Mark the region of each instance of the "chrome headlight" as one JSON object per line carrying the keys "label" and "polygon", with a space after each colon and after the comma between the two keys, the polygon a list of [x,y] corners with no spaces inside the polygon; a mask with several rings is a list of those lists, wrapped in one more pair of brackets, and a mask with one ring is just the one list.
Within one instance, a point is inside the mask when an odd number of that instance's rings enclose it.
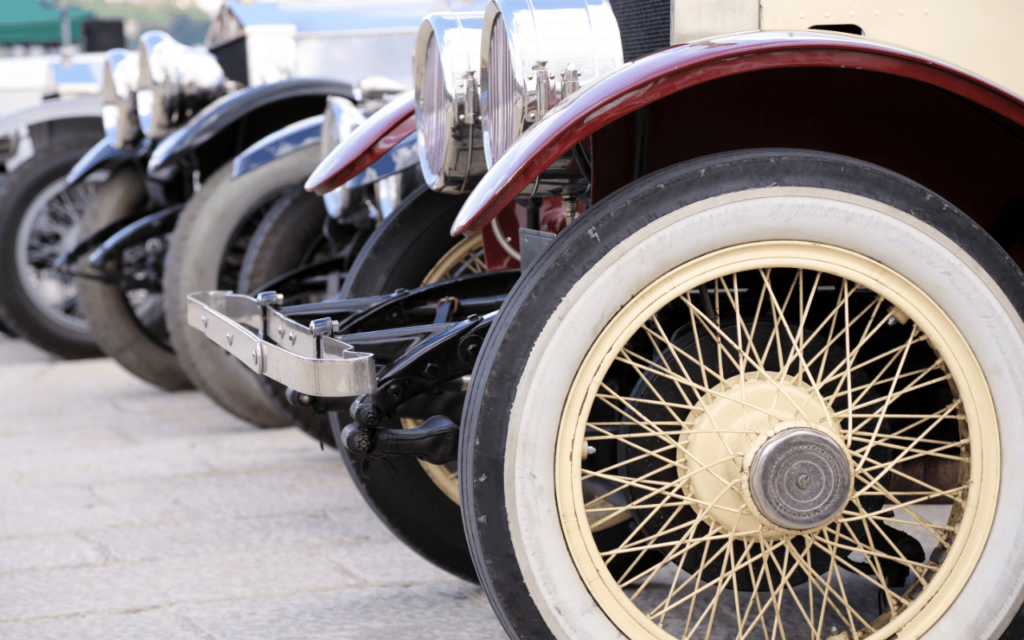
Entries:
{"label": "chrome headlight", "polygon": [[150,31],[140,35],[139,44],[140,67],[137,100],[138,117],[142,131],[147,137],[158,139],[166,136],[173,127],[183,122],[208,103],[227,92],[227,85],[225,73],[215,56],[201,47],[183,45],[163,31]]}
{"label": "chrome headlight", "polygon": [[484,13],[481,48],[481,110],[487,167],[491,166],[528,127],[542,117],[546,111],[580,87],[623,64],[623,54],[618,25],[608,0],[562,0],[555,9],[536,8],[531,0],[490,0]]}
{"label": "chrome headlight", "polygon": [[134,142],[140,132],[135,104],[135,96],[138,86],[139,65],[137,53],[120,48],[106,51],[102,85],[102,95],[103,103],[101,113],[103,125],[106,137],[111,140],[115,148],[122,149]]}
{"label": "chrome headlight", "polygon": [[[321,156],[325,158],[367,119],[353,102],[343,97],[329,96],[327,100],[324,121],[321,132]],[[326,193],[323,197],[328,214],[334,218],[338,219],[348,207],[350,192],[344,185]]]}
{"label": "chrome headlight", "polygon": [[421,24],[416,46],[414,68],[417,127],[421,166],[427,185],[434,190],[449,193],[460,193],[471,187],[487,168],[483,150],[483,140],[479,117],[479,102],[476,73],[479,68],[479,49],[483,13],[446,12],[428,15]]}

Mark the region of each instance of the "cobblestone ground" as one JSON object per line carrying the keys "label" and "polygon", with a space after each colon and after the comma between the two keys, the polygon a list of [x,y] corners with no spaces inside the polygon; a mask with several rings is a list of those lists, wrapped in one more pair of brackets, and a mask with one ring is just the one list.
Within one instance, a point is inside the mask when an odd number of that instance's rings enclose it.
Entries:
{"label": "cobblestone ground", "polygon": [[0,337],[0,638],[89,640],[386,638],[393,639],[487,639],[505,637],[479,588],[443,573],[408,550],[383,527],[362,500],[335,453],[324,451],[297,429],[259,430],[229,416],[198,392],[166,393],[137,380],[107,359],[58,362],[20,342]]}

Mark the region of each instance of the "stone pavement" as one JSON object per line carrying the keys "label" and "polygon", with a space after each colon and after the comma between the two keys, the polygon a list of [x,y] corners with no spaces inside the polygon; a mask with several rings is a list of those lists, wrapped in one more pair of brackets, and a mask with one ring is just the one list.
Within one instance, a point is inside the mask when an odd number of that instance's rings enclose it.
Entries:
{"label": "stone pavement", "polygon": [[322,450],[298,429],[258,430],[230,416],[197,392],[166,393],[138,380],[107,359],[59,362],[20,342],[0,336],[0,638],[89,640],[386,638],[391,639],[485,639],[505,637],[479,588],[442,572],[409,551],[380,524],[355,489],[336,454]]}

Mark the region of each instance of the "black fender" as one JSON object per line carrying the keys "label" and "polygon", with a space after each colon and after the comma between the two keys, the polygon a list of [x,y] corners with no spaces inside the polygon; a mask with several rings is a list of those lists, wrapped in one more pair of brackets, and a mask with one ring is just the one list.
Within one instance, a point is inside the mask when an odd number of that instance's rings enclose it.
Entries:
{"label": "black fender", "polygon": [[79,182],[94,170],[102,168],[114,170],[136,159],[144,160],[152,148],[152,141],[144,138],[139,144],[127,149],[117,149],[109,138],[104,137],[95,144],[72,168],[66,178],[69,185],[73,185]]}
{"label": "black fender", "polygon": [[[259,140],[234,158],[231,179],[235,179],[260,166],[298,150],[320,142],[324,117],[320,115],[307,118],[291,124]],[[406,137],[366,169],[348,181],[345,186],[350,189],[364,186],[402,171],[419,163],[416,133]]]}
{"label": "black fender", "polygon": [[165,181],[170,180],[182,165],[190,171],[198,169],[203,179],[226,162],[260,139],[296,121],[323,113],[327,97],[332,95],[355,99],[352,85],[340,81],[320,79],[291,79],[272,84],[245,88],[222,97],[203,108],[182,127],[172,133],[155,147],[147,167],[148,174],[156,180]]}

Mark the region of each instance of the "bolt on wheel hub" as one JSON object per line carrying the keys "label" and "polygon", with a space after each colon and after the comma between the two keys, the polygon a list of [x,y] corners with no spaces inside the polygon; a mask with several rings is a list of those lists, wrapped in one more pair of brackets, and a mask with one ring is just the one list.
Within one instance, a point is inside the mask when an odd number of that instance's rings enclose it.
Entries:
{"label": "bolt on wheel hub", "polygon": [[749,489],[753,503],[761,515],[777,526],[795,530],[805,530],[822,526],[833,520],[842,510],[849,498],[852,479],[847,454],[837,441],[820,430],[793,425],[768,439],[754,452],[749,469]]}

